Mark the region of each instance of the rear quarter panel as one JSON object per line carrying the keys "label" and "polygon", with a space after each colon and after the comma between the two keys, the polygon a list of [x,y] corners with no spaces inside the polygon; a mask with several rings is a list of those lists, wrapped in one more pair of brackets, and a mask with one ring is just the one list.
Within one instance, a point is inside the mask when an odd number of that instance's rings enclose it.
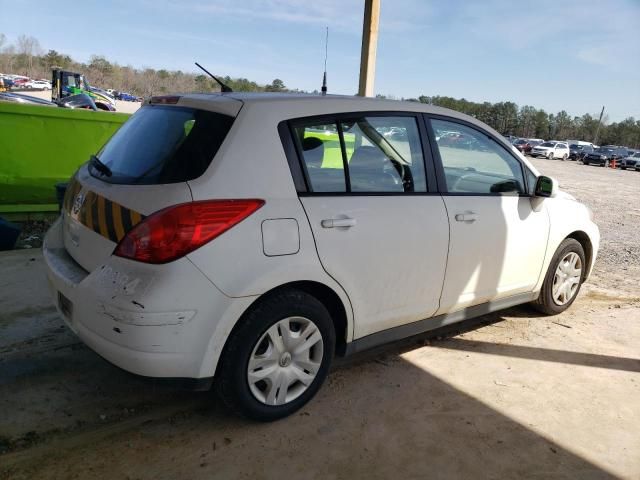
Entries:
{"label": "rear quarter panel", "polygon": [[[325,272],[319,260],[309,223],[298,197],[277,128],[282,117],[267,105],[251,104],[243,107],[223,145],[208,170],[198,179],[189,182],[194,200],[257,198],[265,200],[265,205],[249,217],[213,241],[188,255],[189,259],[225,294],[231,297],[259,296],[279,286],[296,281],[315,281],[330,287],[340,298],[347,313],[348,328],[347,341],[352,339],[352,310],[348,297],[342,287]],[[299,250],[292,254],[269,256],[265,254],[262,233],[262,222],[274,219],[295,219],[299,229]]]}

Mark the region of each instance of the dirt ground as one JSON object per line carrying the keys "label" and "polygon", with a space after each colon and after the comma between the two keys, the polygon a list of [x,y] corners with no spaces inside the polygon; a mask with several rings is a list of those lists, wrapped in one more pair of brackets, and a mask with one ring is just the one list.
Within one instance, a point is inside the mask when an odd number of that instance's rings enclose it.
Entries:
{"label": "dirt ground", "polygon": [[570,310],[556,317],[540,317],[527,307],[517,307],[464,324],[462,333],[411,339],[338,362],[316,399],[292,417],[270,424],[256,424],[231,416],[210,392],[187,392],[174,383],[133,377],[106,362],[83,345],[64,327],[49,301],[41,254],[33,249],[0,254],[0,479],[128,479],[293,478],[298,479],[381,478],[640,478],[640,202],[640,173],[581,166],[571,162],[533,160],[542,172],[556,177],[563,188],[592,206],[604,238],[595,272]]}

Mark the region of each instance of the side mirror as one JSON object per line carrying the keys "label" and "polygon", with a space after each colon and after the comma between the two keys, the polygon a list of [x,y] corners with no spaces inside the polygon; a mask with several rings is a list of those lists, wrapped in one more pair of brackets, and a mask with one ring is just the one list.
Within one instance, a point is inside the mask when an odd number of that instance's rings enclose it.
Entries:
{"label": "side mirror", "polygon": [[536,183],[534,195],[537,197],[553,197],[556,195],[557,187],[557,183],[553,178],[545,176],[539,176]]}

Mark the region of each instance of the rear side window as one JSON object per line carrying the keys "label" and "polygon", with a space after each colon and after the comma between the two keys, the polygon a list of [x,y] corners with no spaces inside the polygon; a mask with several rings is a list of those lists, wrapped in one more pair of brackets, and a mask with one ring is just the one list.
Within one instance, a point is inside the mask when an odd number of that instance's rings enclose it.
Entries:
{"label": "rear side window", "polygon": [[309,181],[314,192],[346,192],[346,184],[344,166],[340,141],[336,123],[328,124],[315,124],[303,126],[296,128],[296,133],[299,139]]}
{"label": "rear side window", "polygon": [[107,143],[97,155],[100,161],[109,167],[112,172],[111,176],[104,175],[92,167],[90,174],[106,182],[124,184],[161,184],[182,182],[194,179],[202,175],[210,164],[234,122],[232,117],[214,112],[180,107],[148,106],[141,109],[126,122]]}
{"label": "rear side window", "polygon": [[387,193],[426,192],[426,182],[425,169],[419,132],[415,117],[411,116],[385,116],[380,115],[358,117],[327,124],[299,124],[294,128],[312,191],[318,193],[352,192],[357,193]]}

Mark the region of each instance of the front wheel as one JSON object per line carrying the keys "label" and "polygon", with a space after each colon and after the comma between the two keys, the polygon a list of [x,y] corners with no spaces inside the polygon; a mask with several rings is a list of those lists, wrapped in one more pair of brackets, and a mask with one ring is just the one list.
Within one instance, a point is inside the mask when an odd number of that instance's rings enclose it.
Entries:
{"label": "front wheel", "polygon": [[606,160],[603,165],[605,168],[609,168],[610,164],[609,160]]}
{"label": "front wheel", "polygon": [[554,156],[553,152],[549,152],[547,155],[547,157],[550,161],[551,160],[555,157]]}
{"label": "front wheel", "polygon": [[567,153],[566,155],[565,153],[562,158],[563,161],[566,161],[568,157]]}
{"label": "front wheel", "polygon": [[226,405],[240,415],[259,421],[273,421],[290,415],[307,403],[316,394],[326,377],[334,354],[335,344],[335,331],[330,315],[326,308],[318,299],[302,291],[287,289],[268,296],[257,303],[243,316],[227,341],[218,369],[215,380],[218,393]]}
{"label": "front wheel", "polygon": [[576,239],[568,238],[563,241],[558,248],[550,264],[538,299],[533,302],[533,306],[544,314],[555,315],[565,311],[574,301],[579,291],[585,276],[586,266],[584,250],[581,244]]}

